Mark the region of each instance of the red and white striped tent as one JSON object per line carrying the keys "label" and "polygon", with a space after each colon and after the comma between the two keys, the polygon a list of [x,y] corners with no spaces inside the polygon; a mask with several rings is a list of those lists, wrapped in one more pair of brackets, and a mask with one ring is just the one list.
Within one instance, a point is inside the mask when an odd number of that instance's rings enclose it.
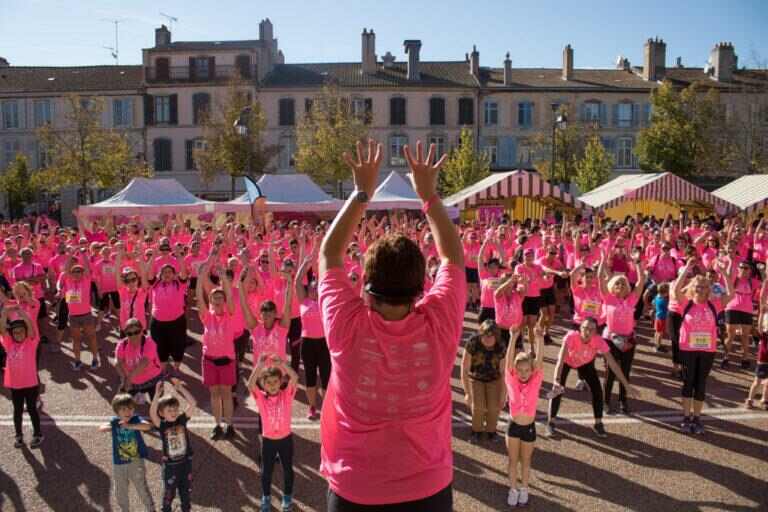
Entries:
{"label": "red and white striped tent", "polygon": [[621,206],[630,206],[645,213],[662,214],[668,212],[654,211],[644,211],[649,208],[659,210],[660,205],[666,205],[670,209],[679,209],[684,206],[697,205],[710,208],[720,213],[724,213],[733,209],[732,204],[681,178],[669,172],[658,173],[636,174],[622,175],[607,183],[579,197],[580,200],[595,209],[605,210],[616,209]]}
{"label": "red and white striped tent", "polygon": [[474,207],[488,199],[502,199],[514,197],[551,198],[558,200],[568,206],[580,210],[589,209],[589,207],[569,193],[563,191],[557,186],[552,185],[542,178],[538,173],[520,170],[505,172],[495,173],[455,194],[444,199],[444,203],[448,206],[455,206],[462,210]]}
{"label": "red and white striped tent", "polygon": [[762,213],[768,208],[768,175],[762,174],[756,175],[746,175],[741,177],[712,192],[713,195],[734,205],[740,210],[750,216]]}

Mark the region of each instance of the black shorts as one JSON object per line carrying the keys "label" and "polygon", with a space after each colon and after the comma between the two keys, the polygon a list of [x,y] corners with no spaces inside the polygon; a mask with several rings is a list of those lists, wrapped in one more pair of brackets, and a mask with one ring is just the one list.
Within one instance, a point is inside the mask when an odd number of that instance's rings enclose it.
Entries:
{"label": "black shorts", "polygon": [[185,352],[187,339],[187,326],[186,315],[182,315],[178,318],[171,321],[159,321],[152,317],[150,323],[150,332],[152,339],[156,342],[159,360],[165,364],[172,357],[174,361],[178,363],[182,361]]}
{"label": "black shorts", "polygon": [[541,306],[556,306],[556,299],[554,291],[554,286],[549,288],[544,288],[540,290],[541,296]]}
{"label": "black shorts", "polygon": [[758,363],[756,367],[756,372],[755,374],[758,379],[768,379],[768,363]]}
{"label": "black shorts", "polygon": [[331,370],[331,360],[329,350],[325,338],[302,338],[301,351],[301,356],[304,366],[307,387],[316,387],[319,373],[320,379],[320,388],[327,389],[330,378]]}
{"label": "black shorts", "polygon": [[198,278],[196,277],[190,277],[189,280],[189,289],[193,291],[193,293],[196,289],[197,283]]}
{"label": "black shorts", "polygon": [[567,289],[571,279],[558,276],[555,276],[554,279],[555,287],[559,289]]}
{"label": "black shorts", "polygon": [[241,363],[244,360],[250,338],[250,334],[248,330],[244,330],[234,341],[236,356],[236,360]]}
{"label": "black shorts", "polygon": [[725,323],[733,325],[747,325],[751,326],[753,322],[753,314],[734,310],[725,310]]}
{"label": "black shorts", "polygon": [[531,443],[536,441],[536,433],[535,422],[533,422],[528,425],[520,425],[510,421],[508,426],[507,435],[509,437],[519,438],[522,441]]}
{"label": "black shorts", "polygon": [[415,511],[422,512],[453,512],[452,484],[433,495],[419,500],[397,503],[378,505],[367,505],[357,504],[347,500],[337,494],[329,488],[327,495],[327,512],[411,512]]}
{"label": "black shorts", "polygon": [[65,300],[63,298],[59,300],[57,310],[57,320],[56,318],[57,326],[57,330],[61,331],[65,330],[68,326],[69,317],[69,313],[68,306]]}
{"label": "black shorts", "polygon": [[480,283],[478,269],[476,268],[465,267],[465,272],[467,283]]}
{"label": "black shorts", "polygon": [[105,292],[102,296],[100,302],[99,309],[104,312],[108,311],[110,300],[114,309],[120,309],[120,298],[118,292],[114,291],[115,292]]}
{"label": "black shorts", "polygon": [[524,316],[538,316],[540,312],[541,306],[541,302],[540,297],[524,297],[522,304],[522,310]]}

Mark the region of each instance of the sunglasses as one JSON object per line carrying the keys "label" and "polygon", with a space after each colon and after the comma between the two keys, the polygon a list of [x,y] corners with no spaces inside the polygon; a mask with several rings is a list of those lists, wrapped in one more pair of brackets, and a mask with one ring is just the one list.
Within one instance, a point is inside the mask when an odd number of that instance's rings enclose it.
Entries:
{"label": "sunglasses", "polygon": [[130,283],[138,281],[137,280],[137,278],[125,278],[123,281],[126,283]]}
{"label": "sunglasses", "polygon": [[125,331],[125,334],[128,336],[135,336],[141,334],[141,330],[137,329],[135,330],[131,330]]}

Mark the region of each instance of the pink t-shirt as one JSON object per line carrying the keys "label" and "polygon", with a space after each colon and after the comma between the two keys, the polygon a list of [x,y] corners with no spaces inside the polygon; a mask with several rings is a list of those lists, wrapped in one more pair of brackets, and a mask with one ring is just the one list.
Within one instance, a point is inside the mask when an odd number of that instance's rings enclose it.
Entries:
{"label": "pink t-shirt", "polygon": [[528,284],[525,296],[528,297],[539,297],[541,294],[540,290],[541,290],[543,282],[543,269],[538,265],[534,264],[531,266],[522,263],[515,268],[515,274],[526,276],[528,279]]}
{"label": "pink t-shirt", "polygon": [[596,334],[592,336],[588,342],[583,342],[579,331],[570,331],[565,335],[563,343],[566,345],[564,361],[572,368],[578,368],[593,361],[598,354],[603,354],[610,352],[610,348],[602,337]]}
{"label": "pink t-shirt", "polygon": [[680,351],[692,351],[715,352],[717,349],[717,331],[716,318],[712,311],[707,303],[697,304],[695,304],[689,308],[688,313],[684,316],[680,331]]}
{"label": "pink t-shirt", "polygon": [[152,305],[152,317],[159,321],[172,321],[177,319],[185,314],[185,299],[187,290],[187,286],[186,282],[174,281],[167,283],[158,280],[151,288],[150,294]]}
{"label": "pink t-shirt", "polygon": [[148,362],[143,371],[134,377],[129,384],[136,385],[143,384],[147,382],[161,374],[162,370],[161,364],[158,356],[156,343],[149,337],[145,337],[143,347],[140,342],[135,345],[129,342],[127,338],[120,341],[117,346],[115,353],[115,358],[119,361],[123,363],[126,373],[132,372],[139,364],[143,358],[147,358]]}
{"label": "pink t-shirt", "polygon": [[321,421],[321,471],[333,491],[347,500],[367,505],[419,500],[437,493],[453,481],[451,376],[462,331],[466,291],[465,269],[455,265],[441,265],[431,289],[403,320],[388,321],[369,308],[354,290],[342,268],[329,269],[319,280],[319,296],[327,340],[332,359],[332,375],[323,406]]}
{"label": "pink t-shirt", "polygon": [[639,299],[639,291],[633,291],[627,295],[624,299],[620,299],[612,294],[602,294],[603,304],[603,313],[605,317],[607,330],[611,333],[625,336],[629,336],[633,334],[635,325],[634,314],[635,307]]}
{"label": "pink t-shirt", "polygon": [[753,299],[756,293],[760,290],[761,284],[757,279],[745,279],[737,278],[734,284],[734,292],[732,298],[727,304],[725,309],[729,311],[738,311],[751,314],[754,314]]}
{"label": "pink t-shirt", "polygon": [[[280,278],[271,282],[274,290],[274,301],[277,307],[278,316],[281,316],[285,305],[285,295],[286,279]],[[291,293],[291,300],[290,317],[291,319],[300,317],[300,313],[299,304],[295,293]]]}
{"label": "pink t-shirt", "polygon": [[286,344],[288,328],[282,327],[276,320],[271,329],[267,330],[262,323],[259,323],[256,328],[251,331],[251,335],[253,344],[253,360],[257,362],[261,354],[272,354],[277,355],[283,360],[286,356]]}
{"label": "pink t-shirt", "polygon": [[467,268],[476,269],[478,268],[478,261],[477,261],[480,251],[481,244],[477,242],[472,243],[467,241],[463,243],[464,251],[465,264]]}
{"label": "pink t-shirt", "polygon": [[179,270],[179,265],[178,260],[174,257],[170,255],[164,256],[159,256],[155,258],[152,262],[151,273],[152,276],[157,276],[161,270],[163,266],[167,264],[171,265],[178,274]]}
{"label": "pink t-shirt", "polygon": [[198,277],[200,267],[207,261],[208,257],[200,253],[196,254],[198,255],[188,254],[184,259],[186,268],[187,268],[191,277]]}
{"label": "pink t-shirt", "polygon": [[59,287],[67,304],[70,316],[79,316],[91,313],[91,280],[87,273],[78,281],[76,281],[64,273],[60,279]]}
{"label": "pink t-shirt", "polygon": [[603,312],[602,303],[603,303],[599,289],[595,286],[588,288],[581,286],[574,286],[572,292],[575,309],[573,317],[574,323],[580,324],[585,318],[592,318],[596,320],[599,326],[605,323],[605,318]]}
{"label": "pink t-shirt", "polygon": [[[15,282],[24,281],[31,278],[44,276],[45,272],[42,266],[36,263],[25,264],[22,262],[12,268],[10,275],[10,283],[12,286]],[[42,283],[31,284],[33,289],[35,298],[40,298],[44,297]]]}
{"label": "pink t-shirt", "polygon": [[264,438],[276,440],[282,439],[291,434],[291,423],[292,403],[296,393],[296,387],[289,385],[273,396],[270,396],[260,389],[253,390],[252,394],[257,403],[261,417],[262,425],[262,434]]}
{"label": "pink t-shirt", "polygon": [[523,298],[521,294],[516,292],[510,293],[502,293],[502,295],[494,297],[494,303],[496,319],[496,323],[501,327],[507,329],[520,327],[523,322],[523,315],[522,306]]}
{"label": "pink t-shirt", "polygon": [[521,382],[513,366],[505,375],[505,381],[508,397],[510,416],[523,415],[535,417],[539,394],[543,379],[543,371],[540,369],[534,370],[527,382]]}
{"label": "pink t-shirt", "polygon": [[647,267],[654,282],[659,283],[672,281],[677,277],[677,261],[672,257],[659,254],[649,261]]}
{"label": "pink t-shirt", "polygon": [[53,272],[57,279],[62,274],[69,256],[66,254],[57,254],[50,259],[48,265],[49,270]]}
{"label": "pink t-shirt", "polygon": [[235,333],[233,329],[232,315],[227,312],[219,315],[208,309],[204,314],[202,319],[204,330],[202,337],[203,348],[202,351],[204,357],[211,359],[227,357],[231,359],[235,359],[235,349],[234,345]]}
{"label": "pink t-shirt", "polygon": [[133,317],[137,318],[145,329],[147,328],[146,309],[146,301],[148,294],[147,288],[138,288],[134,291],[130,291],[126,286],[121,286],[117,289],[120,300],[120,328],[124,330],[127,320]]}
{"label": "pink t-shirt", "polygon": [[23,343],[16,343],[9,333],[0,337],[0,341],[6,352],[6,368],[4,374],[4,387],[11,389],[22,389],[37,386],[39,382],[37,372],[36,353],[39,340],[38,336],[28,337]]}
{"label": "pink t-shirt", "polygon": [[95,265],[95,276],[99,293],[105,293],[117,291],[117,270],[115,261],[100,259]]}
{"label": "pink t-shirt", "polygon": [[479,274],[481,289],[480,305],[484,308],[494,308],[494,291],[502,281],[502,277],[498,275],[494,276],[489,272],[480,270]]}
{"label": "pink t-shirt", "polygon": [[305,298],[300,305],[300,312],[302,329],[301,336],[304,338],[311,338],[315,339],[324,338],[325,336],[318,301]]}

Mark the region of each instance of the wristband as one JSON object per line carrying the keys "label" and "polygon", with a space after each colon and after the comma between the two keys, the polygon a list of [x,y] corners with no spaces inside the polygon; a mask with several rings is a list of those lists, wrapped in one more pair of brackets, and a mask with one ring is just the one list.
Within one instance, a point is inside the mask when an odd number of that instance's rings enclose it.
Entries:
{"label": "wristband", "polygon": [[424,202],[422,206],[422,211],[425,215],[439,197],[436,193],[431,198]]}

